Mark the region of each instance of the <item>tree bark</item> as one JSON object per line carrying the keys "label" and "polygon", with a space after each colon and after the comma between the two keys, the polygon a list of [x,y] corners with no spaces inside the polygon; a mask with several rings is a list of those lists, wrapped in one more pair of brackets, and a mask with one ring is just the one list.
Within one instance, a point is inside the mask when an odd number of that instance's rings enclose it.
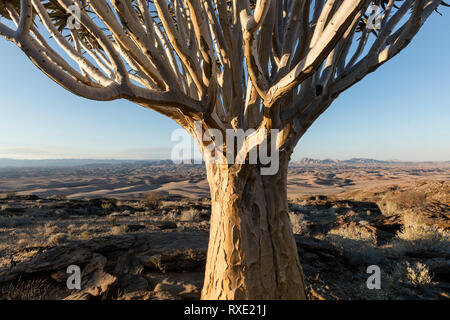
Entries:
{"label": "tree bark", "polygon": [[223,299],[227,300],[246,299],[306,299],[304,278],[288,213],[287,192],[287,171],[289,159],[280,158],[280,167],[277,175],[260,175],[260,166],[247,164],[233,165],[207,164],[207,173],[211,191],[212,215],[204,285],[202,292],[202,299]]}

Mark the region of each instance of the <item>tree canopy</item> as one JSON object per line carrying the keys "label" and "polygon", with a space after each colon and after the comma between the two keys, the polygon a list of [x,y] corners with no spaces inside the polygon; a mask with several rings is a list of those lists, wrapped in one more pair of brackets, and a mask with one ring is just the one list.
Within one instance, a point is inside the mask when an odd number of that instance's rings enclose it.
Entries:
{"label": "tree canopy", "polygon": [[[295,132],[303,132],[331,103],[342,92],[400,52],[412,39],[429,16],[441,5],[449,6],[441,0],[271,0],[37,0],[2,0],[0,4],[0,15],[10,21],[0,22],[0,35],[17,44],[38,67],[61,86],[82,97],[97,100],[111,100],[123,98],[151,108],[172,118],[186,128],[192,127],[192,120],[203,120],[207,126],[223,130],[227,128],[290,128],[288,136]],[[379,29],[368,27],[369,5],[376,5],[380,7]],[[80,17],[74,17],[71,8],[74,4],[80,8]],[[76,19],[80,28],[68,28],[69,19]]]}

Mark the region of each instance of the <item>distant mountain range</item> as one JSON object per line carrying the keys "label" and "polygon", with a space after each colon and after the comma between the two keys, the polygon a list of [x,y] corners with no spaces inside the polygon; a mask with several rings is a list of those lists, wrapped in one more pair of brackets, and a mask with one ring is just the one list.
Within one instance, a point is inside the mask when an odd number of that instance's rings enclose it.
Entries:
{"label": "distant mountain range", "polygon": [[[157,165],[169,165],[173,164],[173,160],[128,160],[106,159],[54,159],[32,160],[0,158],[0,167],[62,167],[83,166],[116,165],[120,164]],[[299,160],[290,162],[290,166],[323,165],[339,165],[372,164],[418,163],[450,163],[450,161],[442,162],[434,162],[430,161],[424,162],[412,162],[396,160],[381,160],[362,158],[353,158],[348,160],[326,159],[322,160],[309,158],[303,158]]]}
{"label": "distant mountain range", "polygon": [[307,157],[299,159],[301,160],[291,162],[292,167],[293,166],[318,165],[336,165],[343,164],[347,165],[356,164],[387,164],[410,163],[449,163],[450,161],[436,162],[432,161],[414,162],[410,161],[392,160],[379,160],[367,158],[352,158],[347,160],[327,159],[322,160],[318,159],[306,158]]}
{"label": "distant mountain range", "polygon": [[328,159],[324,159],[324,160],[308,158],[304,157],[306,158],[302,158],[299,160],[292,163],[300,165],[322,164],[380,164],[394,162],[392,161],[385,161],[372,159],[360,158],[354,158],[346,160]]}
{"label": "distant mountain range", "polygon": [[170,160],[128,160],[106,159],[54,159],[32,160],[13,159],[5,158],[0,158],[0,167],[68,167],[75,166],[98,165],[104,165],[127,164],[147,164],[158,165],[171,164],[174,163]]}

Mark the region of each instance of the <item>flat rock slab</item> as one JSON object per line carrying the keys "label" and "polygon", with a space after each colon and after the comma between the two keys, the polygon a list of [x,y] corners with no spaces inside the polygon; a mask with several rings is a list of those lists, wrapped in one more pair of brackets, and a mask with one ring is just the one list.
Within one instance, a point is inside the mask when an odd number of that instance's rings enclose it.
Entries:
{"label": "flat rock slab", "polygon": [[14,280],[21,277],[37,274],[60,272],[71,265],[84,266],[91,262],[95,254],[101,254],[107,258],[107,266],[115,267],[120,257],[132,251],[143,266],[159,268],[177,269],[192,268],[204,263],[208,242],[209,235],[205,232],[148,232],[150,233],[129,234],[114,236],[101,237],[85,241],[75,241],[66,245],[48,248],[44,248],[34,256],[10,268],[0,268],[0,283]]}
{"label": "flat rock slab", "polygon": [[[45,247],[40,250],[36,250],[37,253],[26,260],[10,268],[0,268],[0,283],[11,281],[21,277],[50,274],[53,279],[61,281],[65,278],[67,266],[74,265],[84,267],[91,263],[97,253],[107,258],[105,270],[115,275],[127,273],[136,275],[138,270],[144,268],[161,272],[172,271],[176,272],[202,270],[206,262],[206,255],[209,236],[207,232],[149,232],[143,233],[101,237],[84,241],[75,241],[67,245],[54,247]],[[329,242],[305,238],[295,235],[300,257],[308,252],[319,256],[321,260],[335,260],[340,254]]]}

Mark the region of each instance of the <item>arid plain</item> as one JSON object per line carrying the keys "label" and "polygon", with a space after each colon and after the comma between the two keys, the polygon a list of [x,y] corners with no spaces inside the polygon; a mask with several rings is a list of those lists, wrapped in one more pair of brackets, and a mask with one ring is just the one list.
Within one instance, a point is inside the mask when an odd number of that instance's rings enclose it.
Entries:
{"label": "arid plain", "polygon": [[[203,165],[175,165],[166,161],[143,162],[97,163],[72,166],[23,167],[0,167],[0,299],[200,299],[209,229],[210,206],[208,186]],[[450,162],[418,163],[386,162],[364,159],[355,159],[344,161],[303,159],[290,165],[288,181],[289,214],[311,299],[450,299]],[[69,290],[66,286],[66,267],[74,264],[82,267],[82,290]],[[369,290],[366,285],[368,265],[378,265],[382,272],[382,285],[380,290]]]}
{"label": "arid plain", "polygon": [[[156,191],[169,196],[176,196],[195,199],[209,197],[209,189],[203,164],[191,165],[157,164],[150,162],[141,161],[113,164],[105,163],[67,167],[63,166],[51,167],[14,167],[0,168],[0,191],[16,191],[20,194],[32,194],[42,197],[59,195],[71,199],[111,197],[121,199],[140,199],[146,191]],[[450,162],[424,162],[420,163],[408,162],[382,162],[366,159],[357,159],[342,161],[303,159],[291,164],[288,176],[288,196],[293,199],[306,194],[324,194],[329,195],[351,190],[363,189],[392,184],[407,184],[420,180],[448,180],[450,176]]]}

